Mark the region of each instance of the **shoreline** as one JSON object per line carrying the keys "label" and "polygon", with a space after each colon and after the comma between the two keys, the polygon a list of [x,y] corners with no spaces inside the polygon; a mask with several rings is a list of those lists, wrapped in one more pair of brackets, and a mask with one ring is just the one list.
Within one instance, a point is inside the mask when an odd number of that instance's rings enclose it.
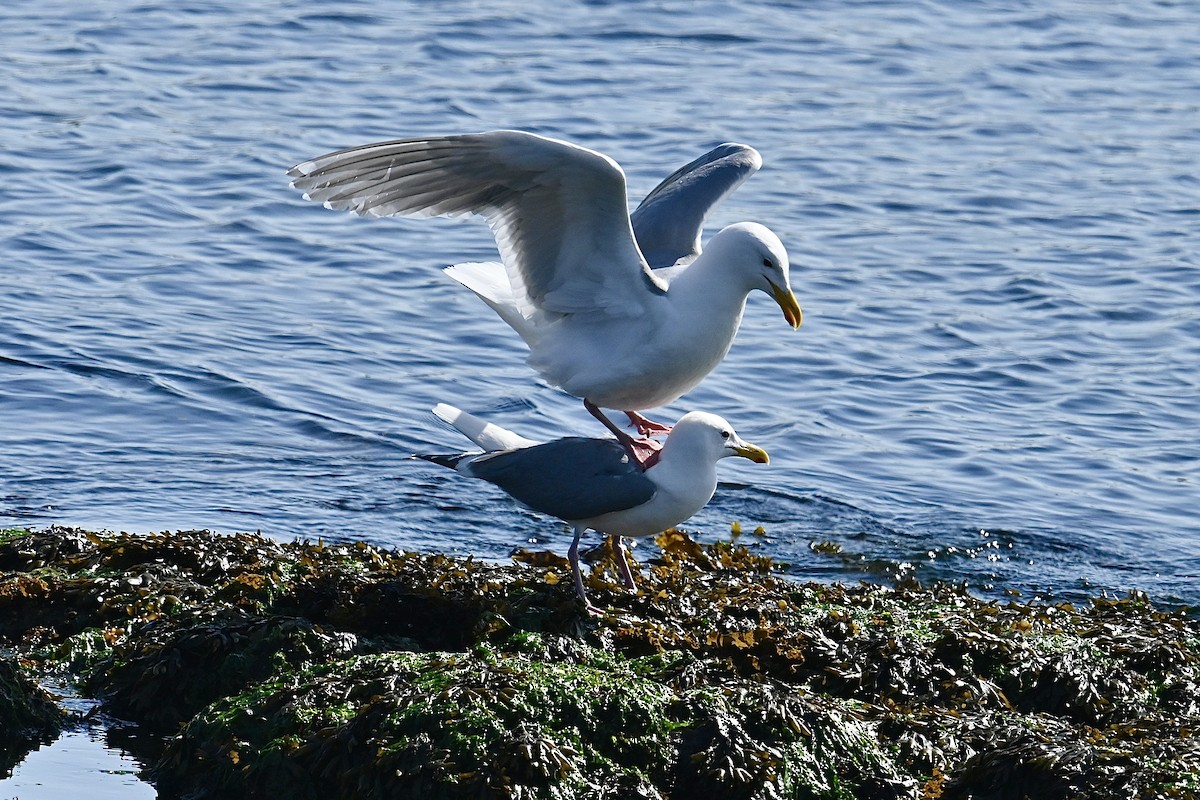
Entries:
{"label": "shoreline", "polygon": [[283,543],[254,534],[216,535],[201,530],[136,536],[54,528],[32,533],[0,532],[0,641],[26,688],[44,674],[66,675],[108,713],[160,737],[144,774],[164,797],[258,797],[283,791],[296,798],[387,796],[472,797],[969,797],[1187,797],[1200,790],[1200,625],[1183,611],[1163,611],[1138,595],[1077,605],[986,601],[953,586],[804,584],[776,575],[771,561],[734,544],[699,545],[678,532],[661,536],[662,556],[643,563],[637,592],[618,587],[604,552],[588,577],[588,590],[605,615],[587,616],[574,598],[564,558],[536,552],[511,565],[388,550],[364,544]]}

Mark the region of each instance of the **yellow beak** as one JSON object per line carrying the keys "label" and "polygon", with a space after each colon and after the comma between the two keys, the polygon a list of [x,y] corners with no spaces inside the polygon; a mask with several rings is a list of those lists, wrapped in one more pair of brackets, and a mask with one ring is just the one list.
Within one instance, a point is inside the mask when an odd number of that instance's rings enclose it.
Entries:
{"label": "yellow beak", "polygon": [[741,443],[733,448],[736,455],[746,458],[756,463],[766,464],[769,463],[769,456],[767,452],[761,448],[748,443]]}
{"label": "yellow beak", "polygon": [[786,320],[795,330],[801,326],[803,317],[801,309],[795,296],[789,289],[780,287],[771,282],[771,292],[772,296],[782,309]]}

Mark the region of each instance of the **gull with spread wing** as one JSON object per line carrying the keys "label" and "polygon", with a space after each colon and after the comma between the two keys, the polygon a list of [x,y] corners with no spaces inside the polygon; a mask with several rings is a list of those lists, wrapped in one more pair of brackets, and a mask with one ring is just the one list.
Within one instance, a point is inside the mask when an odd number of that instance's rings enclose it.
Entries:
{"label": "gull with spread wing", "polygon": [[583,399],[588,410],[610,429],[644,468],[655,463],[658,444],[629,436],[602,413],[600,407],[624,410],[643,435],[670,431],[637,412],[672,402],[699,383],[725,357],[739,328],[749,293],[758,288],[773,297],[794,329],[801,324],[801,310],[790,286],[788,253],[776,235],[760,224],[745,221],[723,228],[700,250],[700,231],[707,212],[761,165],[759,153],[744,145],[724,144],[669,176],[629,215],[624,172],[610,157],[577,145],[515,130],[372,143],[320,156],[291,168],[292,185],[325,206],[366,216],[484,216],[494,233],[501,263],[465,263],[446,268],[448,275],[473,291],[522,337],[530,349],[529,364],[549,383]]}

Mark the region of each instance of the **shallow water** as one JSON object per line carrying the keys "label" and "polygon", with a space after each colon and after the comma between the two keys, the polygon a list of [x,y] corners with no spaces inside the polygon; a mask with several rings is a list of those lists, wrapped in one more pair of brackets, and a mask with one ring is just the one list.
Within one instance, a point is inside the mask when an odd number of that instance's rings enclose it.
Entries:
{"label": "shallow water", "polygon": [[[0,797],[4,800],[56,800],[79,797],[81,788],[85,786],[89,800],[139,800],[158,796],[153,787],[137,776],[143,764],[124,747],[120,738],[139,735],[118,723],[98,714],[63,732],[57,739],[34,750],[9,774],[0,773]],[[71,711],[82,714],[94,709],[96,703],[73,695],[69,692],[60,702]]]}
{"label": "shallow water", "polygon": [[[773,455],[769,466],[724,462],[717,499],[688,525],[702,538],[724,537],[737,519],[757,546],[790,562],[797,576],[847,580],[901,574],[964,580],[979,590],[1068,595],[1140,589],[1169,602],[1200,603],[1200,527],[1196,523],[1199,427],[1200,13],[1192,3],[1001,2],[656,4],[556,3],[276,3],[106,4],[100,9],[55,0],[0,9],[0,234],[5,258],[0,273],[0,525],[72,524],[126,530],[204,527],[294,537],[359,538],[400,547],[501,557],[533,537],[564,548],[560,527],[514,507],[497,492],[406,456],[465,445],[427,414],[435,402],[450,401],[529,434],[600,433],[577,401],[536,381],[516,337],[478,301],[439,276],[442,265],[493,256],[487,227],[475,220],[359,220],[301,201],[282,175],[291,164],[339,147],[392,137],[516,127],[600,148],[624,165],[635,202],[663,176],[722,140],[746,141],[762,151],[766,167],[715,212],[708,229],[746,218],[769,224],[788,245],[806,324],[793,335],[768,297],[754,295],[731,356],[700,388],[654,416],[669,420],[694,407],[720,413]],[[812,541],[840,544],[840,557],[813,552]]]}
{"label": "shallow water", "polygon": [[133,800],[157,797],[155,790],[136,775],[142,765],[128,753],[107,743],[101,731],[82,729],[65,733],[53,743],[32,753],[6,778],[0,779],[0,798],[7,800],[56,800],[77,796],[81,787],[87,787],[88,796],[94,800]]}

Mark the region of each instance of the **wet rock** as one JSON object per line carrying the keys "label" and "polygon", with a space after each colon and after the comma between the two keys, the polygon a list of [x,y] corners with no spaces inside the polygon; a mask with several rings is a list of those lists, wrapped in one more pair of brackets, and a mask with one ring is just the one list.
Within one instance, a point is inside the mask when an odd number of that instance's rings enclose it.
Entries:
{"label": "wet rock", "polygon": [[1183,610],[1159,610],[1140,596],[1096,599],[1086,606],[998,603],[946,585],[845,586],[796,583],[776,573],[772,562],[732,543],[701,546],[676,531],[660,538],[663,555],[644,566],[636,593],[617,586],[610,553],[600,550],[588,578],[590,596],[609,612],[589,617],[576,601],[566,563],[542,554],[521,554],[508,566],[348,544],[278,543],[251,535],[217,536],[201,531],[135,536],[54,529],[0,542],[0,637],[46,669],[68,670],[113,713],[169,735],[150,772],[164,797],[288,797],[719,798],[1058,798],[1193,797],[1200,789],[1200,625]]}
{"label": "wet rock", "polygon": [[36,684],[15,659],[0,656],[0,775],[7,774],[30,750],[53,739],[66,723],[66,715],[47,692]]}

